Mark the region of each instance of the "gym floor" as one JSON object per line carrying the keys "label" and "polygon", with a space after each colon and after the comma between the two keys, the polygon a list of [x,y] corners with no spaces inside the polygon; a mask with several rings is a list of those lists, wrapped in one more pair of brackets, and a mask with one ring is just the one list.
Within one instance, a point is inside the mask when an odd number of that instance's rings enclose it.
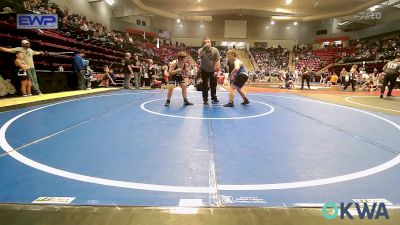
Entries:
{"label": "gym floor", "polygon": [[400,205],[399,178],[400,168],[400,98],[396,97],[381,99],[374,93],[361,93],[322,91],[283,91],[276,89],[248,87],[251,105],[242,106],[237,94],[235,108],[222,108],[228,97],[228,92],[219,92],[220,104],[202,105],[201,92],[189,92],[189,99],[196,105],[183,107],[180,91],[176,90],[170,107],[164,107],[166,92],[162,90],[113,90],[88,96],[82,95],[67,99],[40,100],[41,96],[36,97],[35,104],[0,113],[0,145],[3,150],[0,156],[0,203],[30,204],[42,197],[69,197],[72,205],[100,206],[193,207],[276,207],[286,209],[298,207],[321,206],[327,202],[351,202],[355,199],[385,199],[395,207]]}

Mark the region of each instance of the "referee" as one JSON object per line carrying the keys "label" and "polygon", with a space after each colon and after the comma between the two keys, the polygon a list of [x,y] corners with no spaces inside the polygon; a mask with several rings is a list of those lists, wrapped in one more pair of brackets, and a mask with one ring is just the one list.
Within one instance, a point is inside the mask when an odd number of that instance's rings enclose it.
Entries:
{"label": "referee", "polygon": [[220,60],[220,54],[217,48],[211,46],[211,40],[207,36],[204,40],[204,46],[198,50],[201,62],[200,63],[201,75],[203,83],[203,90],[202,92],[203,102],[206,106],[208,103],[208,83],[210,84],[211,94],[211,98],[214,104],[219,102],[219,101],[216,95],[217,77],[221,69]]}
{"label": "referee", "polygon": [[[383,85],[382,85],[381,89],[381,93],[380,98],[383,98],[386,86],[388,86],[389,91],[388,89],[387,97],[392,96],[392,91],[394,88],[395,87],[397,78],[400,74],[400,58],[398,58],[393,61],[388,62],[383,68],[384,73],[385,72]],[[390,85],[387,84],[390,83]]]}

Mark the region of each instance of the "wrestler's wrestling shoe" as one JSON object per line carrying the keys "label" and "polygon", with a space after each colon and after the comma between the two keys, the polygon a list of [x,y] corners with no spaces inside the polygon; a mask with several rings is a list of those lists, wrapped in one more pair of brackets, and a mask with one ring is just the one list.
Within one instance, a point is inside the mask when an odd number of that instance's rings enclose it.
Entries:
{"label": "wrestler's wrestling shoe", "polygon": [[234,103],[230,102],[228,103],[223,105],[223,107],[234,107]]}
{"label": "wrestler's wrestling shoe", "polygon": [[250,103],[250,101],[247,99],[245,100],[240,104],[245,105],[251,104]]}

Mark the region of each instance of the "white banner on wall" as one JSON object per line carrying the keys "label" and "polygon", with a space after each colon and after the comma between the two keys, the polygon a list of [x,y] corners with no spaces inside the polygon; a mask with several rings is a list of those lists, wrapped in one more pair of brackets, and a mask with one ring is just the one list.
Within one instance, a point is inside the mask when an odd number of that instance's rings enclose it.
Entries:
{"label": "white banner on wall", "polygon": [[159,32],[159,37],[162,38],[170,39],[170,32],[164,29],[165,30],[160,29]]}

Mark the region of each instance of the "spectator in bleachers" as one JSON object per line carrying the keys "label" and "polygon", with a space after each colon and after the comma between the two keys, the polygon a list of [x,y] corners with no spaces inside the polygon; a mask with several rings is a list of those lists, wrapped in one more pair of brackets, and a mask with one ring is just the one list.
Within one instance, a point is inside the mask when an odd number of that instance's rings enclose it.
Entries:
{"label": "spectator in bleachers", "polygon": [[82,52],[76,53],[74,57],[74,71],[76,75],[78,81],[77,88],[79,90],[84,90],[86,85],[85,83],[86,79],[85,78],[86,72],[86,68],[88,65],[87,61],[86,61],[82,58],[86,55],[85,54],[82,50]]}
{"label": "spectator in bleachers", "polygon": [[32,8],[32,4],[30,0],[27,0],[23,2],[25,10],[26,9],[27,10],[31,10]]}
{"label": "spectator in bleachers", "polygon": [[374,39],[359,41],[355,42],[349,47],[356,50],[350,54],[343,56],[343,62],[347,63],[350,62],[373,61],[394,58],[396,54],[400,53],[400,41],[399,37],[391,39],[386,39],[378,40]]}
{"label": "spectator in bleachers", "polygon": [[0,12],[0,14],[7,14],[14,13],[14,11],[9,7],[4,7],[2,12]]}
{"label": "spectator in bleachers", "polygon": [[22,40],[21,43],[22,47],[10,48],[8,48],[0,47],[0,51],[11,53],[22,52],[24,56],[25,63],[29,66],[29,69],[27,69],[27,73],[32,83],[34,94],[36,94],[40,95],[41,93],[38,82],[35,68],[33,58],[33,56],[38,55],[42,55],[45,53],[40,51],[35,51],[30,48],[30,42],[27,40]]}
{"label": "spectator in bleachers", "polygon": [[260,47],[256,48],[252,48],[251,51],[257,64],[259,68],[259,71],[255,71],[259,74],[259,77],[264,77],[266,72],[268,72],[270,76],[279,76],[280,73],[282,68],[287,66],[289,61],[289,54],[288,49],[283,48],[280,46],[276,47],[278,48],[262,48]]}
{"label": "spectator in bleachers", "polygon": [[[120,32],[107,30],[102,24],[91,21],[82,15],[70,13],[68,10],[61,9],[55,4],[50,1],[30,0],[25,1],[26,10],[33,12],[48,13],[52,13],[56,12],[60,17],[59,23],[60,31],[54,31],[38,34],[44,36],[46,39],[47,33],[53,33],[55,35],[65,36],[69,39],[74,39],[79,42],[83,42],[82,44],[86,45],[90,48],[94,45],[98,46],[98,50],[102,51],[103,46],[113,51],[117,50],[114,55],[112,54],[109,56],[115,56],[120,53],[119,49],[125,49],[133,52],[138,52],[141,58],[150,58],[159,63],[164,63],[168,61],[172,61],[177,52],[177,50],[167,47],[162,47],[158,50],[154,44],[146,44],[146,40],[140,35],[137,36]],[[107,59],[104,59],[106,55],[101,53],[100,59],[95,59],[91,61],[93,70],[101,70],[103,64],[108,63],[121,64],[113,60],[112,62],[107,55]],[[187,48],[184,43],[178,43],[179,47],[183,49]],[[141,76],[137,76],[138,83],[139,85]],[[56,44],[51,41],[45,40],[51,44]],[[19,10],[18,13],[22,13],[24,11]],[[87,54],[91,57],[91,52]],[[45,63],[40,64],[45,66]],[[102,42],[103,44],[97,43]]]}
{"label": "spectator in bleachers", "polygon": [[21,83],[21,92],[24,97],[33,95],[31,93],[31,80],[29,76],[27,75],[27,71],[29,68],[29,66],[25,63],[24,58],[24,54],[21,52],[17,51],[16,54],[15,65],[17,66],[18,70],[17,74]]}

